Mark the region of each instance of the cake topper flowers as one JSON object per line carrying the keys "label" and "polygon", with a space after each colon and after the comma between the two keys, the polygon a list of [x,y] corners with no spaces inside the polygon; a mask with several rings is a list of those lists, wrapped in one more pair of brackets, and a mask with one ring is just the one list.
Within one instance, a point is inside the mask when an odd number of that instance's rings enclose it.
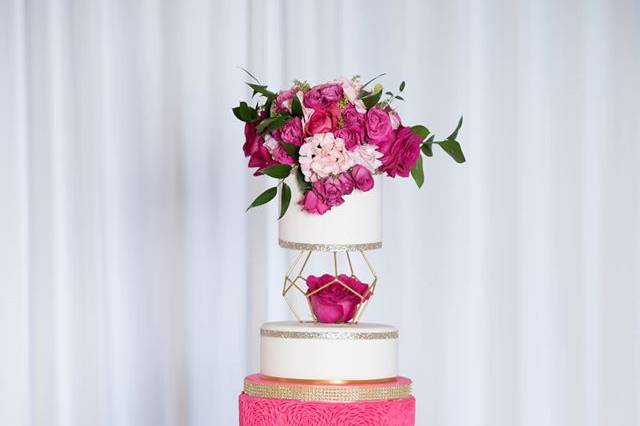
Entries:
{"label": "cake topper flowers", "polygon": [[248,209],[265,204],[275,198],[279,189],[281,193],[280,218],[285,214],[291,202],[292,191],[285,179],[294,174],[302,193],[301,199],[292,201],[301,209],[311,214],[322,215],[345,202],[353,191],[370,191],[374,185],[373,175],[379,174],[393,178],[411,176],[419,188],[424,184],[423,156],[433,157],[433,145],[438,145],[458,163],[464,162],[465,158],[457,138],[463,121],[461,117],[454,131],[445,139],[439,140],[423,125],[410,126],[403,123],[395,107],[396,101],[404,101],[405,81],[399,85],[398,94],[384,90],[380,83],[368,88],[381,75],[362,84],[359,77],[344,78],[312,86],[305,82],[295,80],[292,87],[278,92],[272,92],[251,74],[246,72],[255,82],[247,84],[259,98],[254,107],[243,101],[233,109],[234,116],[245,123],[245,140],[243,150],[250,168],[255,168],[254,175],[267,175],[280,181],[260,194],[250,205]]}

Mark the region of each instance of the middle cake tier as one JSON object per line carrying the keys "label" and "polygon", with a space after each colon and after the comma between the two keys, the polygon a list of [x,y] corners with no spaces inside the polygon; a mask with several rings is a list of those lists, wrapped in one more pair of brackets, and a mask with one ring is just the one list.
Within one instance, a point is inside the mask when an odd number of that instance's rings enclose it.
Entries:
{"label": "middle cake tier", "polygon": [[331,324],[288,322],[271,322],[263,324],[261,331],[261,353],[260,374],[271,379],[279,379],[309,381],[315,381],[325,383],[356,382],[372,382],[392,380],[397,377],[398,330],[392,326],[366,323],[350,324]]}

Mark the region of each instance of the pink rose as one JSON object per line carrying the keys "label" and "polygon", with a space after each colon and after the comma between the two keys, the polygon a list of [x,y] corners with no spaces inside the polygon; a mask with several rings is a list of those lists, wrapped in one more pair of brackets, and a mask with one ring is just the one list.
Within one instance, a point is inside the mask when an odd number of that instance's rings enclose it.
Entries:
{"label": "pink rose", "polygon": [[380,151],[383,153],[382,162],[381,170],[391,177],[397,176],[408,177],[420,154],[421,137],[406,127],[401,127],[398,131],[395,139],[387,141],[379,146]]}
{"label": "pink rose", "polygon": [[343,98],[343,90],[340,85],[333,83],[328,83],[316,86],[315,86],[308,91],[304,96],[304,106],[315,109],[325,109],[330,103],[335,103]]}
{"label": "pink rose", "polygon": [[322,110],[316,110],[311,116],[309,120],[305,126],[305,133],[309,136],[320,133],[325,133],[333,131],[333,122],[331,114],[326,111]]}
{"label": "pink rose", "polygon": [[277,95],[275,102],[275,107],[277,112],[281,112],[290,111],[291,107],[291,100],[295,92],[296,88],[292,88],[281,92]]}
{"label": "pink rose", "polygon": [[279,142],[279,141],[270,135],[266,135],[265,138],[264,145],[271,155],[274,161],[279,164],[295,165],[295,160],[290,156],[288,154]]}
{"label": "pink rose", "polygon": [[354,125],[355,126],[350,126],[340,129],[335,132],[335,136],[340,138],[344,140],[345,146],[348,150],[352,151],[353,150],[364,141],[364,130],[362,127],[358,127]]}
{"label": "pink rose", "polygon": [[348,195],[352,193],[355,185],[353,178],[348,172],[344,172],[337,176],[329,179],[333,179],[340,187],[343,195]]}
{"label": "pink rose", "polygon": [[319,214],[321,215],[327,212],[330,208],[326,204],[313,190],[310,190],[305,193],[303,198],[298,202],[302,207],[303,210],[308,212],[312,214]]}
{"label": "pink rose", "polygon": [[274,164],[271,154],[264,144],[265,143],[264,138],[255,130],[259,121],[251,123],[246,123],[244,131],[245,135],[245,142],[243,146],[245,157],[249,157],[248,168],[256,167],[259,169],[254,172],[254,175],[259,175],[259,170],[268,166]]}
{"label": "pink rose", "polygon": [[342,114],[344,120],[345,126],[353,126],[364,127],[366,118],[366,115],[357,111],[357,110],[353,105],[349,104],[344,110]]}
{"label": "pink rose", "polygon": [[351,175],[355,183],[355,187],[359,190],[366,192],[373,188],[374,184],[374,180],[372,175],[370,171],[365,167],[361,165],[355,165],[351,170]]}
{"label": "pink rose", "polygon": [[369,141],[377,144],[376,141],[385,140],[392,131],[391,121],[389,115],[389,114],[377,107],[373,107],[367,112],[366,119],[366,130]]}
{"label": "pink rose", "polygon": [[325,274],[319,277],[309,275],[306,280],[308,288],[307,292],[310,302],[312,310],[317,320],[322,323],[344,323],[350,321],[355,315],[359,305],[370,297],[369,286],[361,282],[356,278],[341,274],[336,277],[329,274]]}
{"label": "pink rose", "polygon": [[287,143],[299,146],[302,144],[303,136],[302,122],[299,117],[295,117],[288,120],[283,127],[274,132],[274,137]]}
{"label": "pink rose", "polygon": [[341,205],[344,201],[342,197],[343,193],[342,190],[342,186],[339,181],[330,178],[324,180],[315,182],[313,185],[313,190],[319,198],[321,198],[325,203],[330,208]]}

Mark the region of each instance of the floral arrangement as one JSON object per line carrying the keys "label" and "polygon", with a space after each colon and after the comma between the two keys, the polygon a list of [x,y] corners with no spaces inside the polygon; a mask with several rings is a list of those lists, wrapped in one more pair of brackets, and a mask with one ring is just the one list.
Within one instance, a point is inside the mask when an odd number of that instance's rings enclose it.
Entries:
{"label": "floral arrangement", "polygon": [[275,198],[280,187],[281,195],[280,218],[285,214],[291,201],[291,188],[284,180],[293,173],[303,193],[303,198],[294,201],[304,210],[312,214],[323,214],[344,202],[344,197],[355,191],[370,191],[374,185],[373,175],[380,174],[393,178],[412,176],[418,187],[424,185],[423,156],[433,157],[433,145],[438,145],[458,163],[464,162],[465,158],[457,138],[462,122],[462,116],[455,129],[445,140],[436,140],[427,127],[420,125],[406,126],[393,105],[398,101],[403,101],[404,81],[399,85],[398,95],[386,90],[379,84],[367,89],[381,75],[362,84],[359,77],[345,78],[313,86],[306,82],[295,80],[292,87],[276,93],[271,91],[246,70],[255,83],[246,83],[260,99],[253,107],[243,101],[233,111],[234,115],[245,123],[245,141],[243,148],[245,156],[249,158],[248,166],[255,169],[254,175],[266,175],[279,180],[277,184],[260,194],[247,209],[262,205]]}

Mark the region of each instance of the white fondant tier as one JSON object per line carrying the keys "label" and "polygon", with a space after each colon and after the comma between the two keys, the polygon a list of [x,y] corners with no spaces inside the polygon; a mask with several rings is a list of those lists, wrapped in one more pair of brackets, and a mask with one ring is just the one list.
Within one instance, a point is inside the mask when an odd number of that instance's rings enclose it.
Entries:
{"label": "white fondant tier", "polygon": [[279,222],[279,238],[281,247],[304,250],[367,250],[381,247],[382,241],[382,177],[378,175],[374,176],[374,187],[366,192],[355,190],[349,195],[344,196],[344,203],[331,209],[322,215],[312,214],[302,210],[298,202],[302,199],[303,195],[295,176],[291,175],[285,180],[291,188],[292,195],[290,208]]}
{"label": "white fondant tier", "polygon": [[265,376],[284,379],[334,381],[365,381],[389,379],[397,376],[397,364],[398,332],[396,328],[386,325],[361,323],[355,324],[330,324],[287,322],[273,322],[263,324],[261,331],[261,360],[260,373]]}

